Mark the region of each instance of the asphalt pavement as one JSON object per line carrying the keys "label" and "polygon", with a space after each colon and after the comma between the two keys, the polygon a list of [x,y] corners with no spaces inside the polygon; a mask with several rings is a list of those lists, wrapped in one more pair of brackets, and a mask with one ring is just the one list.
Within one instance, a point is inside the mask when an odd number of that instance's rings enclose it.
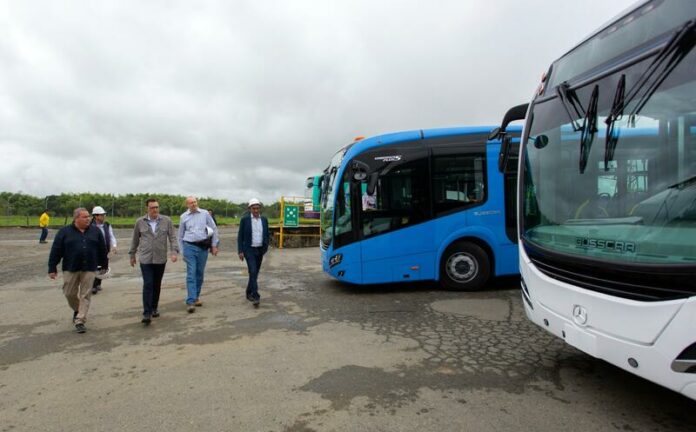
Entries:
{"label": "asphalt pavement", "polygon": [[318,248],[272,250],[264,262],[260,279],[262,302],[257,310],[245,299],[246,269],[236,256],[234,228],[222,229],[221,254],[209,258],[201,306],[192,315],[185,312],[184,262],[168,263],[160,303],[161,316],[148,327],[141,325],[141,280],[139,268],[128,265],[129,230],[117,230],[120,251],[111,259],[114,277],[103,282],[103,291],[93,297],[85,335],[73,332],[71,313],[61,291],[62,278],[52,282],[45,274],[49,245],[38,245],[38,230],[0,230],[0,291],[2,295],[0,334],[0,431],[560,431],[696,431],[696,402],[570,348],[526,320],[516,278],[494,279],[485,292],[465,293],[443,291],[431,283],[359,287],[340,284],[322,274]]}

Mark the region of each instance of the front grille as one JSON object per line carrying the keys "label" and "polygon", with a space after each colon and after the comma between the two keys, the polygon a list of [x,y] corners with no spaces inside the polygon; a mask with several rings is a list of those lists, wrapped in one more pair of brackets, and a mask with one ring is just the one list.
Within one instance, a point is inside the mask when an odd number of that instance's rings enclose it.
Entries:
{"label": "front grille", "polygon": [[635,268],[597,262],[597,263],[580,262],[576,257],[561,257],[536,250],[525,243],[525,249],[533,264],[548,277],[593,291],[617,297],[641,301],[662,301],[687,298],[696,295],[696,282],[693,270],[646,266]]}

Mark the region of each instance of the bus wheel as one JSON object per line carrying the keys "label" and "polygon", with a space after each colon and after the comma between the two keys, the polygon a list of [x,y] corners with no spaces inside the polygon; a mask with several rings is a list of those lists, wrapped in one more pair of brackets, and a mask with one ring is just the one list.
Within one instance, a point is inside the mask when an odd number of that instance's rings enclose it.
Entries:
{"label": "bus wheel", "polygon": [[472,291],[481,289],[488,279],[490,272],[490,267],[488,255],[482,248],[475,244],[461,241],[453,244],[447,249],[443,255],[440,267],[440,280],[441,284],[445,289],[465,291]]}

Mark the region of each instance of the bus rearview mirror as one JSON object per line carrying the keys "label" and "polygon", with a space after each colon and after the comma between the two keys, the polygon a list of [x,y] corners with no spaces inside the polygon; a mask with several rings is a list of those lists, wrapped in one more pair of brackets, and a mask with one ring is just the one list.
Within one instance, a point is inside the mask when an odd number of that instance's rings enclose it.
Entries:
{"label": "bus rearview mirror", "polygon": [[353,180],[360,182],[367,178],[367,172],[369,168],[367,164],[361,161],[353,160],[351,163],[351,169],[353,173]]}
{"label": "bus rearview mirror", "polygon": [[375,172],[371,174],[368,185],[366,191],[368,195],[374,195],[376,188],[378,178],[378,174],[379,173]]}
{"label": "bus rearview mirror", "polygon": [[548,136],[544,135],[538,135],[538,136],[534,138],[534,147],[538,149],[542,149],[548,145],[549,140]]}
{"label": "bus rearview mirror", "polygon": [[509,159],[510,145],[512,138],[509,134],[503,137],[499,153],[498,162],[498,168],[499,172],[504,172],[507,165]]}

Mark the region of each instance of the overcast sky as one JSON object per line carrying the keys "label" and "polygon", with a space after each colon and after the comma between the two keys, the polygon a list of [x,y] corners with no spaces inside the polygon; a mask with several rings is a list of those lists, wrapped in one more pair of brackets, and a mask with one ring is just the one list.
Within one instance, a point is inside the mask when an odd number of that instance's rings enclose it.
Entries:
{"label": "overcast sky", "polygon": [[304,178],[322,171],[335,151],[358,135],[370,136],[393,131],[465,125],[497,124],[508,107],[528,101],[549,64],[576,43],[635,1],[631,0],[412,0],[162,1],[66,1],[0,0],[0,191],[22,192],[38,196],[68,192],[132,193],[154,192],[217,197],[239,202],[255,196],[266,202],[303,192]]}

